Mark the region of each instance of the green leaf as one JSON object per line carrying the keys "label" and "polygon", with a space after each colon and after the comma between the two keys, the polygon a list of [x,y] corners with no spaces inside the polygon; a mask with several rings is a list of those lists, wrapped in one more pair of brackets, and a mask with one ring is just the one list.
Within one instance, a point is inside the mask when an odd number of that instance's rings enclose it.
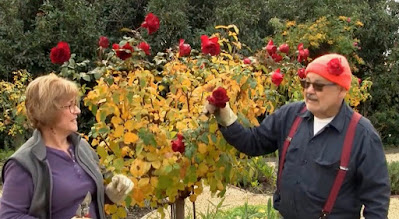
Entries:
{"label": "green leaf", "polygon": [[205,144],[209,144],[208,133],[203,133],[198,139],[205,143]]}
{"label": "green leaf", "polygon": [[163,175],[162,174],[159,178],[158,183],[158,188],[161,189],[167,189],[172,184],[173,180],[167,176]]}
{"label": "green leaf", "polygon": [[108,126],[104,127],[103,127],[98,130],[98,133],[101,134],[105,134],[109,133],[110,130]]}
{"label": "green leaf", "polygon": [[122,170],[124,167],[124,162],[122,158],[118,158],[113,161],[113,165],[118,172]]}
{"label": "green leaf", "polygon": [[118,157],[122,156],[121,155],[120,148],[119,149],[119,144],[117,142],[113,141],[112,141],[108,144],[110,144],[110,147],[113,153]]}
{"label": "green leaf", "polygon": [[143,145],[142,144],[138,144],[136,147],[136,151],[137,155],[141,154],[141,153],[143,149]]}
{"label": "green leaf", "polygon": [[153,133],[149,132],[147,129],[141,128],[138,133],[138,135],[143,141],[145,145],[151,145],[155,147],[157,146],[157,141],[156,143],[155,136],[154,137]]}
{"label": "green leaf", "polygon": [[213,132],[211,135],[211,140],[215,143],[217,143],[217,138],[215,134]]}

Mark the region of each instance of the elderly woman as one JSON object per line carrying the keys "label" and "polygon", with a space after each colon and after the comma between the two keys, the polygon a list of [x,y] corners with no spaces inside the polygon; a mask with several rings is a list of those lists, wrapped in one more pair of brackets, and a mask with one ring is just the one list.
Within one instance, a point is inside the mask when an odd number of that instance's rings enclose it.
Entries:
{"label": "elderly woman", "polygon": [[32,137],[24,144],[7,160],[2,171],[3,193],[0,204],[0,218],[4,219],[11,218],[40,218],[69,219],[77,215],[78,209],[86,210],[86,215],[78,215],[93,218],[105,218],[104,207],[105,199],[117,203],[123,201],[134,185],[130,179],[122,175],[116,175],[112,178],[112,182],[104,188],[102,175],[98,166],[98,156],[89,145],[77,132],[78,127],[77,118],[81,112],[78,103],[79,90],[73,82],[59,77],[54,74],[44,76],[38,77],[28,85],[26,92],[26,109],[28,118],[35,129]]}

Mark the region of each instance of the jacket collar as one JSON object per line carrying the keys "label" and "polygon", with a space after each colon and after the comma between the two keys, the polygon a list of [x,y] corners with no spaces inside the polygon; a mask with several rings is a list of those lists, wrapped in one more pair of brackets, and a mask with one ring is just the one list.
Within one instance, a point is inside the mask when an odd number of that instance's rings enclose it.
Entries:
{"label": "jacket collar", "polygon": [[[38,159],[41,161],[45,161],[46,159],[46,147],[42,137],[41,132],[37,129],[35,129],[32,136],[32,152],[36,157]],[[76,148],[80,145],[79,144],[81,137],[78,133],[73,133],[67,137]]]}
{"label": "jacket collar", "polygon": [[[336,129],[340,133],[344,131],[347,116],[351,116],[353,112],[353,110],[349,107],[345,101],[343,101],[341,105],[340,109],[338,113],[334,118],[329,124],[328,126],[330,126]],[[314,117],[314,115],[308,110],[303,113],[302,113],[298,115],[304,118],[311,119],[315,118]]]}

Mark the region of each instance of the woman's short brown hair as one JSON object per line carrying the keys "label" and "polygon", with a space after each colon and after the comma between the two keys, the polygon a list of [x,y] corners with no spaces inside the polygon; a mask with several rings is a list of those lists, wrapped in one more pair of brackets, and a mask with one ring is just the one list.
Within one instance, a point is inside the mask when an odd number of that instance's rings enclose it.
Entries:
{"label": "woman's short brown hair", "polygon": [[64,103],[74,98],[78,99],[79,95],[79,90],[77,85],[73,82],[69,80],[59,77],[51,72],[51,74],[39,77],[28,84],[26,91],[26,98],[25,103],[27,115],[29,120],[34,128],[40,129],[44,126],[49,126],[55,122],[57,117],[57,113]]}

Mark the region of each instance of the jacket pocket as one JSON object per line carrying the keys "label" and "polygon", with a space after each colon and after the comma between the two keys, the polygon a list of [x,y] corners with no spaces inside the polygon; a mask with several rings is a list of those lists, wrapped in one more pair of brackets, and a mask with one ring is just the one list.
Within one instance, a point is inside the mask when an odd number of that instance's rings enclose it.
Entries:
{"label": "jacket pocket", "polygon": [[338,172],[340,163],[340,160],[333,160],[333,161],[325,159],[315,159],[313,162],[313,168],[311,168],[315,171],[312,175],[312,182],[308,189],[311,194],[315,197],[319,198],[320,199],[326,200],[329,194]]}

